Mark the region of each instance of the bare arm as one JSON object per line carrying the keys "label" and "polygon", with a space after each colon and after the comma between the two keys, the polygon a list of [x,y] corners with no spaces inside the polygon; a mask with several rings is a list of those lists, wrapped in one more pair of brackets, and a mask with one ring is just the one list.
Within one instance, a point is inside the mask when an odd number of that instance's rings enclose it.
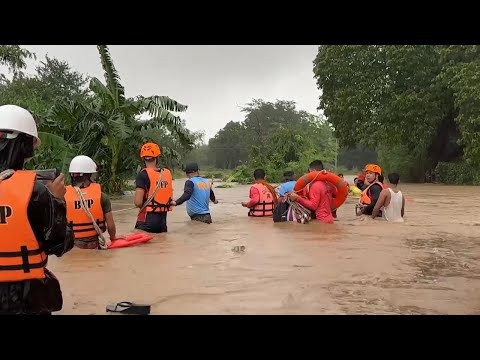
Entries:
{"label": "bare arm", "polygon": [[113,217],[113,213],[111,212],[109,212],[105,214],[105,220],[107,225],[107,229],[111,240],[116,238],[116,226]]}
{"label": "bare arm", "polygon": [[134,205],[139,208],[141,208],[143,205],[143,201],[145,193],[145,191],[144,189],[136,188],[134,198]]}
{"label": "bare arm", "polygon": [[387,195],[388,190],[382,190],[378,199],[376,203],[372,212],[372,218],[376,218],[379,215],[380,211],[380,210],[384,205]]}
{"label": "bare arm", "polygon": [[401,215],[403,219],[404,216],[405,200],[405,198],[402,194],[402,204]]}

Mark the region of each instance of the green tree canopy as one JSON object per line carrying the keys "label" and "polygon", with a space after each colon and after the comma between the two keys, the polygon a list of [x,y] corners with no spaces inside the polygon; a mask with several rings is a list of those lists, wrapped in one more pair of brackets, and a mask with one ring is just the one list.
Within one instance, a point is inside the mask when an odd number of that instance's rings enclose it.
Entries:
{"label": "green tree canopy", "polygon": [[480,59],[479,46],[408,46],[346,45],[342,46],[320,46],[314,65],[314,72],[318,86],[321,90],[320,107],[334,128],[341,145],[350,147],[361,145],[376,149],[383,149],[382,153],[387,154],[389,148],[402,148],[403,155],[411,158],[409,165],[416,178],[423,178],[424,170],[435,167],[440,161],[454,161],[465,155],[465,159],[477,162],[480,146],[480,139],[475,133],[479,131],[478,104],[479,81],[475,81]]}

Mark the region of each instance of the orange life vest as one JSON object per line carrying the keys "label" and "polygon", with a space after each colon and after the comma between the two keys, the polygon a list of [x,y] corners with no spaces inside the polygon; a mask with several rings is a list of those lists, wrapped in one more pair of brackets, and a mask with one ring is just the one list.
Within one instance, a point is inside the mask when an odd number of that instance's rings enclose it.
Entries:
{"label": "orange life vest", "polygon": [[[171,211],[171,206],[168,204],[172,201],[173,193],[173,182],[171,172],[167,169],[163,167],[163,172],[161,180],[161,184],[154,197],[152,201],[147,205],[145,210],[147,213],[152,212],[157,212],[155,213]],[[160,171],[156,169],[148,168],[142,170],[146,171],[146,172],[150,182],[150,187],[148,193],[145,197],[145,201],[152,195],[157,185],[158,181],[160,181]]]}
{"label": "orange life vest", "polygon": [[[66,192],[65,197],[67,213],[67,220],[72,226],[75,238],[79,239],[98,236],[92,222],[87,214],[81,207],[80,198],[73,186],[66,186]],[[102,231],[105,231],[105,216],[101,204],[101,186],[97,183],[91,183],[88,187],[80,189],[86,204],[96,222]]]}
{"label": "orange life vest", "polygon": [[252,187],[257,189],[260,194],[260,201],[250,209],[248,215],[251,216],[257,217],[272,216],[275,205],[273,196],[266,186],[262,184],[254,184]]}
{"label": "orange life vest", "polygon": [[361,196],[359,200],[359,203],[365,205],[370,205],[372,200],[371,199],[371,192],[370,188],[375,184],[377,184],[381,186],[381,187],[383,191],[384,187],[383,183],[379,182],[380,181],[375,181],[375,182],[371,184],[366,188],[362,191]]}
{"label": "orange life vest", "polygon": [[45,276],[45,267],[47,263],[47,257],[37,240],[28,219],[27,212],[36,177],[35,171],[16,171],[11,177],[0,182],[0,282],[15,282],[33,279],[43,279]]}

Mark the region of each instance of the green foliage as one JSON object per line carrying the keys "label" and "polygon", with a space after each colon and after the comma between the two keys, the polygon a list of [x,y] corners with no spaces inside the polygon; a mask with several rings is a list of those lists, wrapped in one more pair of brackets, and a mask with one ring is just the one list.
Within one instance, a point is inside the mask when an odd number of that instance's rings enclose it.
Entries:
{"label": "green foliage", "polygon": [[39,122],[40,134],[43,142],[35,157],[29,166],[35,168],[58,167],[66,171],[71,158],[80,154],[91,156],[100,166],[99,180],[108,193],[121,193],[125,187],[125,180],[132,178],[141,165],[138,153],[141,144],[147,141],[155,141],[162,145],[162,160],[166,163],[179,163],[181,156],[192,149],[196,140],[202,134],[195,134],[187,130],[183,121],[171,112],[186,112],[187,107],[166,96],[139,96],[127,99],[118,73],[113,63],[107,46],[99,45],[98,49],[105,79],[105,84],[96,78],[88,79],[78,72],[72,71],[67,63],[48,57],[36,67],[36,75],[29,77],[19,74],[8,80],[4,77],[0,83],[0,103],[10,103],[25,107],[31,111]]}
{"label": "green foliage", "polygon": [[480,172],[478,167],[473,167],[465,162],[449,163],[439,162],[435,169],[435,173],[437,181],[442,183],[459,185],[463,184],[472,185],[480,185]]}
{"label": "green foliage", "polygon": [[208,142],[208,154],[211,164],[218,168],[229,169],[233,169],[238,165],[247,161],[248,157],[248,139],[245,138],[246,134],[246,130],[244,124],[231,121]]}
{"label": "green foliage", "polygon": [[422,161],[421,155],[414,155],[409,153],[407,147],[402,145],[390,146],[382,145],[378,151],[378,161],[381,165],[384,176],[387,177],[388,173],[397,172],[400,176],[402,181],[409,182],[424,178],[426,169],[422,165],[426,162]]}
{"label": "green foliage", "polygon": [[233,185],[228,183],[224,183],[226,184],[223,184],[215,186],[215,188],[233,188]]}
{"label": "green foliage", "polygon": [[[125,182],[138,168],[139,163],[138,152],[131,149],[138,150],[143,142],[152,140],[154,133],[148,133],[148,130],[154,130],[162,134],[167,134],[182,144],[191,145],[191,136],[183,126],[180,118],[170,113],[184,111],[188,108],[165,96],[158,96],[126,98],[124,89],[120,82],[120,78],[113,63],[107,46],[99,45],[98,49],[104,74],[106,85],[96,78],[91,78],[89,88],[93,96],[86,100],[81,99],[65,100],[54,105],[47,115],[47,121],[56,125],[62,124],[71,131],[63,133],[64,139],[75,148],[77,154],[83,154],[91,157],[97,161],[102,169],[99,179],[107,192],[114,193],[119,193],[123,191]],[[169,148],[170,154],[174,154],[174,148]],[[149,119],[140,119],[144,115],[148,115]],[[164,152],[169,151],[164,148]]]}
{"label": "green foliage", "polygon": [[[412,159],[408,166],[401,160],[397,167],[406,166],[410,168],[402,170],[418,180],[423,179],[422,170],[434,168],[439,161],[455,161],[462,158],[473,163],[478,163],[480,152],[480,138],[476,135],[480,129],[480,84],[479,80],[480,60],[480,46],[390,46],[346,45],[342,46],[321,46],[314,62],[314,71],[318,86],[322,91],[320,106],[331,123],[342,146],[364,145],[374,149],[401,148],[405,156]],[[384,151],[382,162],[389,157]]]}
{"label": "green foliage", "polygon": [[16,75],[21,74],[20,70],[25,69],[26,67],[26,59],[36,59],[36,55],[33,53],[17,45],[0,45],[0,65],[6,65],[9,71],[13,72],[15,76]]}
{"label": "green foliage", "polygon": [[245,165],[239,165],[226,180],[228,182],[237,182],[241,184],[248,184],[253,182],[253,172],[250,167],[249,167]]}
{"label": "green foliage", "polygon": [[334,164],[336,152],[336,143],[330,126],[322,119],[303,111],[297,111],[294,102],[286,101],[266,102],[260,99],[254,99],[241,110],[246,113],[245,119],[242,123],[230,122],[209,141],[209,157],[216,166],[229,169],[236,168],[228,180],[243,183],[249,183],[253,181],[253,170],[259,168],[265,169],[269,182],[281,182],[285,170],[293,170],[301,174],[307,171],[309,163],[315,159],[320,159],[327,164]]}
{"label": "green foliage", "polygon": [[347,148],[343,148],[339,150],[338,159],[338,163],[339,167],[344,167],[348,171],[357,170],[363,168],[365,164],[372,163],[377,163],[378,159],[378,155],[377,152],[369,149],[365,149],[361,147],[356,147],[352,149]]}

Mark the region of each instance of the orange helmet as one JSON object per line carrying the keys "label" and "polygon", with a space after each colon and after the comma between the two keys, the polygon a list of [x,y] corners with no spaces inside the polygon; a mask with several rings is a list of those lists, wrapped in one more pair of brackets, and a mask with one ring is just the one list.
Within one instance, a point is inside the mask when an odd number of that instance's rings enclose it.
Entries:
{"label": "orange helmet", "polygon": [[157,144],[153,143],[149,142],[151,143],[145,143],[141,148],[140,153],[140,157],[157,157],[161,155],[161,152],[159,147]]}
{"label": "orange helmet", "polygon": [[375,164],[369,164],[365,166],[365,170],[366,172],[368,171],[376,173],[378,173],[380,176],[382,172],[381,167]]}

